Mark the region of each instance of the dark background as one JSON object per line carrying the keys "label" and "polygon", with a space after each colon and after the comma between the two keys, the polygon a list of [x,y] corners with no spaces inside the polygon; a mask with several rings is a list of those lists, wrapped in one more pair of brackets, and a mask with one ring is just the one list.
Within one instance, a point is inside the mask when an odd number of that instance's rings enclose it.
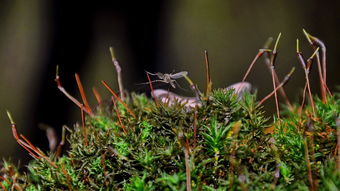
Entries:
{"label": "dark background", "polygon": [[[11,134],[5,110],[9,108],[18,125],[18,130],[24,134],[43,150],[47,150],[47,140],[44,132],[38,128],[38,123],[45,123],[60,131],[63,124],[71,127],[80,118],[78,109],[57,89],[54,81],[56,65],[59,65],[61,79],[65,88],[73,95],[79,98],[74,77],[75,72],[79,73],[92,106],[96,105],[91,90],[94,85],[103,96],[108,96],[107,91],[100,85],[100,80],[105,80],[117,90],[116,73],[110,59],[108,47],[113,46],[123,69],[124,86],[131,91],[148,91],[148,86],[135,85],[147,81],[144,70],[155,72],[189,71],[189,75],[199,86],[201,90],[205,89],[204,61],[203,50],[209,51],[214,87],[224,87],[241,80],[249,64],[268,37],[276,37],[282,31],[276,70],[281,78],[294,66],[298,68],[291,81],[285,88],[291,101],[297,101],[303,87],[304,81],[303,71],[297,61],[295,52],[296,38],[300,39],[302,50],[306,57],[312,52],[302,33],[302,28],[324,41],[327,45],[328,75],[328,85],[333,91],[340,81],[338,75],[339,68],[340,32],[340,7],[338,1],[319,1],[315,0],[303,1],[286,0],[268,1],[226,1],[222,0],[206,1],[202,0],[114,1],[85,1],[37,0],[27,1],[14,0],[1,2],[0,7],[0,130],[1,135],[0,156],[7,158],[26,160],[29,156],[15,141]],[[261,59],[247,80],[257,87],[260,99],[271,91],[271,77]],[[318,92],[318,77],[315,69],[311,75],[313,91]],[[269,115],[273,110],[273,100],[265,104]]]}

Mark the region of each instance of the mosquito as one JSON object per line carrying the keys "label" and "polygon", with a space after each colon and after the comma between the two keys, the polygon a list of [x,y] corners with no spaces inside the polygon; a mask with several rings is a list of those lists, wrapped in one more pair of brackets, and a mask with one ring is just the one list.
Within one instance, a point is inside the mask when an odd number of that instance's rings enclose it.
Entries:
{"label": "mosquito", "polygon": [[165,73],[161,73],[159,72],[155,73],[151,73],[147,71],[146,72],[150,75],[156,76],[160,79],[152,81],[153,82],[161,82],[170,84],[173,88],[177,88],[176,87],[175,83],[176,84],[179,86],[176,80],[177,79],[179,79],[188,75],[188,73],[187,71],[183,71],[176,73],[169,73],[171,74]]}

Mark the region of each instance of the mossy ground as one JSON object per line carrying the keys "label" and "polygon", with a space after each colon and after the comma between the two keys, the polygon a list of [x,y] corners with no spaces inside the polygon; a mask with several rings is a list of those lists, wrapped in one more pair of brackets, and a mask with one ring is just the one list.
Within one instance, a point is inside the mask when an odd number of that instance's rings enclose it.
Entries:
{"label": "mossy ground", "polygon": [[[162,103],[157,104],[143,95],[131,94],[125,101],[135,114],[135,119],[119,102],[117,105],[122,123],[120,124],[117,113],[111,108],[107,106],[98,106],[96,114],[92,117],[86,117],[86,130],[87,142],[85,143],[83,128],[79,125],[67,129],[67,139],[70,145],[69,149],[64,155],[57,157],[54,153],[50,153],[48,158],[56,164],[56,168],[44,159],[34,160],[29,163],[27,173],[19,173],[14,165],[4,162],[1,173],[6,180],[2,181],[2,186],[8,190],[19,188],[26,190],[186,190],[189,183],[193,190],[309,190],[308,169],[309,164],[315,186],[320,190],[337,190],[340,186],[340,172],[337,161],[337,128],[336,119],[339,119],[340,103],[338,94],[328,98],[325,104],[319,99],[315,99],[316,113],[314,117],[311,107],[307,106],[302,112],[298,112],[298,106],[293,107],[297,109],[283,111],[281,119],[275,119],[272,123],[257,104],[255,95],[247,94],[240,100],[232,90],[214,90],[211,95],[203,97],[202,106],[198,108],[189,110],[179,103],[169,106]],[[188,170],[190,175],[190,182],[186,181]],[[122,129],[123,124],[127,133]],[[305,159],[308,152],[308,160]]]}
{"label": "mossy ground", "polygon": [[[57,150],[46,155],[29,142],[23,135],[18,135],[15,123],[8,111],[14,138],[34,159],[28,164],[26,172],[19,172],[16,166],[6,161],[1,165],[0,178],[0,185],[3,190],[115,190],[139,191],[154,190],[278,190],[328,190],[335,191],[340,189],[340,102],[338,93],[331,94],[326,84],[326,49],[322,41],[304,31],[305,36],[315,52],[306,61],[299,49],[299,43],[297,39],[297,55],[305,72],[306,82],[303,99],[308,99],[308,104],[283,106],[273,119],[266,116],[261,105],[265,99],[258,102],[255,94],[241,93],[236,88],[211,90],[208,58],[206,53],[207,81],[207,92],[204,96],[186,74],[184,76],[197,97],[184,99],[172,93],[171,96],[182,100],[165,102],[150,99],[143,95],[132,94],[126,95],[123,102],[124,91],[120,74],[120,67],[111,49],[112,59],[118,73],[118,82],[121,94],[121,100],[103,80],[103,84],[113,95],[113,106],[102,104],[93,112],[88,103],[78,75],[76,73],[76,79],[84,104],[80,103],[63,89],[57,73],[56,80],[59,89],[82,110],[82,125],[77,124],[72,128],[65,128],[69,148],[62,154]],[[279,34],[273,49],[260,49],[243,79],[244,81],[255,61],[262,55],[267,54],[265,61],[271,70],[275,94],[278,86],[283,86],[288,80],[294,69],[281,81],[275,82],[275,60],[277,53],[277,47],[281,34]],[[317,59],[321,89],[321,99],[312,96],[309,81],[309,74],[313,59]],[[166,83],[174,82],[170,75],[157,75]],[[197,107],[187,107],[185,100]],[[100,104],[99,94],[94,92]],[[320,59],[319,49],[321,49],[322,61]]]}

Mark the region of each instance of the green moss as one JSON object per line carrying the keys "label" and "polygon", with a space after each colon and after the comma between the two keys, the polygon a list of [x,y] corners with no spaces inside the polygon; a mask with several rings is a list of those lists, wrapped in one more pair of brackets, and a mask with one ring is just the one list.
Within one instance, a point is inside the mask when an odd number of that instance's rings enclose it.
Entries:
{"label": "green moss", "polygon": [[[310,161],[314,179],[318,181],[320,190],[334,190],[340,186],[339,171],[336,167],[336,157],[334,153],[336,145],[336,127],[335,118],[339,116],[340,103],[337,94],[328,98],[327,103],[323,103],[320,99],[316,99],[315,104],[317,108],[316,117],[311,118],[312,107],[308,106],[300,114],[295,111],[282,111],[286,117],[269,122],[261,107],[257,106],[255,95],[246,94],[240,101],[231,91],[214,90],[211,95],[203,98],[202,107],[190,110],[184,108],[184,104],[176,103],[170,106],[161,103],[158,108],[153,101],[148,99],[143,95],[132,95],[126,102],[131,109],[136,113],[137,119],[133,118],[123,106],[119,108],[123,123],[127,131],[126,135],[121,127],[115,111],[101,112],[93,117],[86,117],[86,132],[88,145],[85,144],[82,128],[77,125],[67,135],[70,147],[67,153],[60,157],[50,154],[49,158],[56,163],[57,168],[50,165],[45,159],[33,160],[28,166],[28,174],[21,174],[16,170],[18,185],[26,190],[141,190],[186,190],[186,180],[185,149],[190,146],[189,163],[191,178],[191,186],[193,190],[240,190],[244,189],[253,190],[301,190],[308,189],[307,171],[304,142],[308,142]],[[10,180],[9,170],[11,163],[3,162],[3,175]],[[306,126],[313,124],[313,130],[306,130]],[[3,180],[3,185],[10,190],[10,185]],[[275,128],[270,133],[266,132],[271,126]]]}
{"label": "green moss", "polygon": [[[113,105],[100,104],[94,112],[85,104],[86,115],[84,128],[77,124],[72,128],[66,128],[69,147],[61,156],[59,152],[44,154],[26,141],[21,140],[15,132],[15,124],[9,112],[8,113],[14,134],[19,144],[32,151],[34,159],[28,165],[26,171],[22,172],[12,163],[4,161],[0,167],[1,188],[7,190],[112,190],[143,191],[163,190],[170,191],[185,190],[189,187],[193,190],[283,190],[340,190],[340,156],[339,152],[340,134],[340,94],[336,93],[322,99],[314,97],[310,105],[283,106],[280,116],[271,118],[266,115],[256,98],[256,94],[242,93],[250,90],[250,84],[240,83],[233,85],[231,89],[218,89],[211,91],[209,87],[206,95],[202,95],[189,77],[183,76],[197,97],[185,99],[168,91],[169,102],[165,103],[158,99],[158,103],[142,94],[126,93],[124,103],[120,101]],[[305,71],[307,83],[311,64],[318,50],[316,46],[321,47],[321,52],[325,54],[325,46],[320,40],[304,31],[308,41],[315,50],[313,55],[305,61],[299,48],[297,39],[297,55]],[[273,49],[261,49],[257,56],[264,55],[268,56],[266,60],[271,67],[272,74],[274,74],[274,66],[280,34]],[[62,89],[58,74],[55,79],[60,90],[81,108],[84,107]],[[165,75],[156,75],[167,83],[175,81],[170,75],[166,75],[169,79],[165,79]],[[294,69],[282,81],[281,85],[287,82]],[[196,106],[194,109],[187,106],[185,100]],[[120,90],[124,90],[119,76]],[[114,65],[119,64],[113,56]],[[86,97],[81,89],[82,98]],[[323,95],[331,95],[323,91]],[[81,81],[77,78],[78,86]],[[101,81],[107,87],[106,83]]]}

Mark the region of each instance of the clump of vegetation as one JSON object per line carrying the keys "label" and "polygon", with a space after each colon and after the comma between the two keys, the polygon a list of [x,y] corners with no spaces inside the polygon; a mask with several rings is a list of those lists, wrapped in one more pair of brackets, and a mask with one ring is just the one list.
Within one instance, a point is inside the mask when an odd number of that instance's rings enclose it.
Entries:
{"label": "clump of vegetation", "polygon": [[[0,174],[2,190],[136,190],[140,191],[147,190],[338,190],[340,186],[340,108],[339,93],[331,94],[326,84],[326,62],[325,47],[321,41],[304,31],[307,38],[315,51],[309,59],[305,60],[297,45],[297,56],[305,71],[306,83],[301,104],[292,104],[285,97],[283,87],[292,74],[293,69],[281,82],[276,74],[274,66],[280,34],[273,49],[269,49],[269,42],[256,56],[242,82],[226,89],[217,89],[213,90],[209,72],[208,56],[206,52],[207,89],[205,93],[201,93],[185,72],[169,75],[159,75],[161,81],[175,86],[175,80],[181,76],[187,80],[195,97],[186,98],[164,90],[154,90],[149,76],[149,82],[154,101],[143,94],[124,93],[119,65],[111,50],[112,56],[118,75],[120,97],[115,93],[106,82],[102,81],[103,85],[112,93],[112,105],[105,105],[98,92],[93,90],[99,104],[95,111],[88,104],[79,76],[76,73],[76,79],[82,98],[82,103],[67,93],[61,84],[58,74],[56,80],[59,89],[81,109],[82,119],[81,124],[75,124],[73,128],[64,127],[62,139],[55,151],[46,154],[34,146],[22,135],[17,133],[15,123],[10,113],[8,113],[14,138],[34,159],[29,164],[25,173],[19,172],[16,166],[6,161],[2,163]],[[260,101],[256,100],[256,94],[249,94],[249,84],[244,82],[257,59],[262,56],[266,56],[265,61],[270,69],[273,81],[273,91]],[[313,95],[310,89],[309,72],[313,59],[317,62],[320,76],[321,98]],[[262,103],[274,95],[276,101],[277,113],[273,119],[268,118],[263,111]],[[286,108],[279,111],[278,92],[285,98]],[[61,151],[66,139],[71,147],[63,155]]]}

